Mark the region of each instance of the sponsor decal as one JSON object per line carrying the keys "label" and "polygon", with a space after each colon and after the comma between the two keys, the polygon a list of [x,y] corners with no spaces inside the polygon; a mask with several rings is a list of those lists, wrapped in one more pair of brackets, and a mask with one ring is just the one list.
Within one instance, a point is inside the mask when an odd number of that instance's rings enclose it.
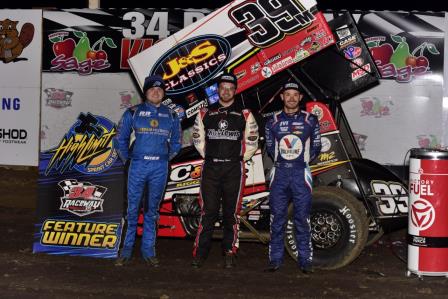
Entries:
{"label": "sponsor decal", "polygon": [[242,70],[242,71],[236,73],[235,76],[236,74],[237,79],[240,79],[246,76],[246,72],[247,74],[246,70]]}
{"label": "sponsor decal", "polygon": [[254,74],[258,72],[261,67],[261,64],[258,62],[256,62],[256,63],[250,66],[251,72],[251,74]]}
{"label": "sponsor decal", "polygon": [[206,82],[222,70],[230,57],[231,51],[231,46],[225,38],[217,35],[204,35],[189,39],[181,43],[163,55],[155,64],[149,73],[152,74],[158,74],[162,76],[166,83],[166,91],[167,95],[183,93],[192,90]]}
{"label": "sponsor decal", "polygon": [[338,160],[336,156],[336,155],[335,151],[331,151],[333,152],[325,153],[326,152],[320,153],[320,154],[318,158],[319,162],[317,163],[318,165],[330,163],[337,162]]}
{"label": "sponsor decal", "polygon": [[307,57],[311,55],[310,54],[306,49],[299,49],[296,53],[295,59],[299,61],[302,60]]}
{"label": "sponsor decal", "polygon": [[176,114],[180,121],[181,121],[185,118],[186,114],[186,112],[182,106],[174,103],[172,101],[170,98],[168,98],[161,103],[166,106],[176,113]]}
{"label": "sponsor decal", "polygon": [[326,36],[326,32],[325,31],[321,29],[322,30],[319,30],[315,32],[312,34],[314,39],[317,40],[319,40],[325,37]]}
{"label": "sponsor decal", "polygon": [[324,153],[328,152],[331,148],[332,145],[330,139],[326,137],[321,137],[321,152]]}
{"label": "sponsor decal", "polygon": [[47,219],[42,225],[41,230],[42,236],[40,242],[42,245],[57,246],[65,246],[83,248],[98,248],[111,249],[116,248],[119,244],[119,231],[120,223],[106,223],[82,221],[59,220]]}
{"label": "sponsor decal", "polygon": [[361,55],[362,51],[362,47],[350,46],[348,48],[343,51],[344,53],[345,58],[352,60],[357,58]]}
{"label": "sponsor decal", "polygon": [[331,125],[330,121],[326,120],[325,121],[319,122],[321,131],[325,131],[329,129]]}
{"label": "sponsor decal", "polygon": [[202,165],[200,164],[194,165],[196,164],[186,164],[188,165],[173,166],[171,170],[170,177],[170,181],[175,182],[182,182],[193,179],[194,180],[199,179],[201,176]]}
{"label": "sponsor decal", "polygon": [[121,102],[120,107],[120,109],[126,109],[136,105],[140,103],[142,101],[141,100],[138,94],[133,90],[127,90],[119,92]]}
{"label": "sponsor decal", "polygon": [[355,81],[364,76],[368,74],[371,70],[371,68],[370,63],[364,65],[360,68],[358,68],[351,73],[352,82],[353,81]]}
{"label": "sponsor decal", "polygon": [[393,216],[397,214],[408,214],[408,196],[406,190],[402,184],[398,182],[389,182],[377,180],[372,180],[370,184],[373,195],[377,198],[376,204],[379,212],[385,216]]}
{"label": "sponsor decal", "polygon": [[157,119],[151,119],[150,122],[150,126],[153,128],[157,128],[159,125],[159,123]]}
{"label": "sponsor decal", "polygon": [[307,44],[312,42],[312,38],[313,37],[309,36],[305,38],[298,44],[302,47],[305,46],[306,44],[307,46]]}
{"label": "sponsor decal", "polygon": [[185,111],[187,118],[189,118],[193,116],[198,113],[201,108],[206,107],[207,107],[207,101],[200,101],[200,102],[189,108]]}
{"label": "sponsor decal", "polygon": [[341,49],[347,48],[349,46],[357,42],[358,40],[356,35],[350,35],[352,36],[345,37],[339,40],[337,43],[338,48]]}
{"label": "sponsor decal", "polygon": [[17,26],[20,21],[16,21],[8,19],[0,20],[0,60],[4,63],[16,62],[23,60],[29,60],[26,58],[21,58],[20,56],[25,48],[32,42],[34,35],[34,25],[30,23],[24,23],[21,28],[20,33],[19,32]]}
{"label": "sponsor decal", "polygon": [[44,91],[46,95],[46,106],[49,106],[57,109],[64,108],[71,106],[72,100],[73,92],[62,90],[64,89],[49,88],[45,88]]}
{"label": "sponsor decal", "polygon": [[188,96],[185,97],[187,101],[189,106],[190,106],[197,102],[198,100],[198,99],[195,93],[193,92],[190,93],[186,95]]}
{"label": "sponsor decal", "polygon": [[350,29],[346,26],[341,28],[336,29],[336,32],[339,39],[343,39],[350,36],[351,34]]}
{"label": "sponsor decal", "polygon": [[321,121],[324,115],[323,109],[317,105],[314,105],[311,110],[311,113],[315,115],[316,116],[317,116],[319,122]]}
{"label": "sponsor decal", "polygon": [[295,135],[290,134],[281,138],[279,142],[279,152],[282,157],[286,160],[293,160],[299,157],[302,152],[303,148],[302,142],[301,142],[300,138]]}
{"label": "sponsor decal", "polygon": [[263,67],[261,72],[263,77],[266,78],[267,78],[271,77],[273,73],[270,67]]}
{"label": "sponsor decal", "polygon": [[315,42],[312,43],[309,49],[309,50],[313,52],[317,52],[321,47],[320,43],[319,43],[315,41]]}
{"label": "sponsor decal", "polygon": [[361,107],[362,109],[360,113],[360,117],[367,116],[373,116],[376,118],[380,118],[384,116],[389,116],[390,114],[390,106],[393,106],[394,104],[391,100],[386,101],[382,101],[376,97],[365,97],[367,98],[362,98],[360,99],[361,103]]}
{"label": "sponsor decal", "polygon": [[177,188],[179,188],[190,187],[196,185],[200,185],[200,180],[191,180],[193,181],[189,181],[178,183],[174,186]]}
{"label": "sponsor decal", "polygon": [[2,111],[19,111],[21,107],[21,103],[20,98],[14,97],[3,97],[1,107]]}
{"label": "sponsor decal", "polygon": [[81,75],[88,75],[95,71],[105,70],[111,66],[108,60],[107,52],[103,49],[103,45],[106,45],[110,48],[115,48],[117,47],[111,38],[103,36],[91,45],[90,39],[88,37],[86,32],[80,31],[73,31],[74,36],[79,39],[77,42],[72,38],[63,39],[71,34],[68,32],[59,32],[53,33],[48,36],[49,40],[53,43],[52,47],[55,58],[51,60],[51,66],[50,70],[55,71],[76,71]]}
{"label": "sponsor decal", "polygon": [[27,130],[23,129],[11,128],[0,128],[0,140],[2,143],[9,144],[26,144],[27,140],[28,133]]}
{"label": "sponsor decal", "polygon": [[272,65],[272,69],[275,73],[276,72],[289,66],[297,62],[298,60],[291,57],[288,57]]}
{"label": "sponsor decal", "polygon": [[45,171],[45,175],[49,175],[52,170],[57,171],[61,174],[73,168],[82,173],[89,174],[94,174],[103,172],[110,168],[118,157],[117,153],[113,145],[113,138],[117,133],[117,129],[114,123],[104,117],[90,114],[81,113],[74,124],[69,130],[60,142],[58,146],[47,152],[52,155]]}
{"label": "sponsor decal", "polygon": [[60,199],[61,201],[60,210],[64,210],[81,217],[92,214],[96,212],[103,212],[103,197],[107,190],[107,188],[99,185],[94,185],[89,182],[79,182],[75,179],[69,179],[58,182],[58,184],[65,194]]}
{"label": "sponsor decal", "polygon": [[245,30],[248,39],[251,44],[258,48],[265,48],[277,43],[284,39],[286,35],[291,35],[308,27],[316,18],[310,11],[305,9],[298,1],[292,0],[281,1],[281,5],[275,4],[269,1],[256,1],[248,0],[230,9],[228,14],[231,21],[237,26]]}
{"label": "sponsor decal", "polygon": [[405,38],[398,35],[390,35],[390,39],[392,42],[397,44],[395,48],[390,42],[384,42],[388,39],[384,36],[379,36],[367,38],[366,42],[383,79],[392,78],[401,83],[411,82],[415,78],[430,73],[430,63],[428,57],[424,55],[426,49],[426,52],[432,55],[440,55],[440,53],[433,43],[425,42],[420,43],[411,53],[409,45]]}
{"label": "sponsor decal", "polygon": [[357,230],[355,222],[353,219],[352,213],[350,209],[346,206],[342,207],[344,208],[339,209],[339,211],[346,219],[349,225],[349,228],[350,232],[349,239],[348,241],[353,244],[355,244],[356,240],[356,236]]}
{"label": "sponsor decal", "polygon": [[412,203],[411,210],[411,220],[412,224],[420,230],[425,230],[431,227],[434,222],[436,215],[435,210],[431,203],[423,198],[420,198]]}
{"label": "sponsor decal", "polygon": [[359,68],[364,64],[364,60],[361,58],[357,58],[352,60],[352,63],[350,63],[350,67],[354,69],[358,69]]}
{"label": "sponsor decal", "polygon": [[153,39],[147,38],[131,39],[124,38],[121,42],[120,68],[121,69],[130,69],[130,67],[128,63],[128,59],[132,57],[150,47],[153,45],[154,41]]}
{"label": "sponsor decal", "polygon": [[264,63],[264,66],[267,66],[272,63],[278,60],[283,56],[280,53],[278,54],[277,55],[267,59]]}

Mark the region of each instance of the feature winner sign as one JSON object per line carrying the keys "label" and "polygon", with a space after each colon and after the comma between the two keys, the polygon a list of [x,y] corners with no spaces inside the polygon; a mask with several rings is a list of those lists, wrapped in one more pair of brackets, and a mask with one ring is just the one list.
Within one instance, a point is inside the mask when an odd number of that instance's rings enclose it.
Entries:
{"label": "feature winner sign", "polygon": [[79,114],[69,129],[56,146],[49,150],[41,153],[39,169],[39,199],[56,199],[46,201],[40,200],[38,212],[40,221],[36,226],[35,241],[33,248],[33,252],[44,252],[58,254],[83,255],[109,258],[116,257],[119,248],[122,225],[121,217],[122,201],[116,200],[116,194],[123,194],[122,166],[113,143],[113,139],[117,133],[116,124],[105,117],[92,114],[88,112]]}
{"label": "feature winner sign", "polygon": [[311,0],[284,0],[268,1],[264,0],[250,1],[236,0],[140,53],[130,58],[129,64],[141,88],[146,76],[156,74],[162,76],[166,83],[167,96],[173,101],[184,106],[187,118],[194,116],[201,108],[217,101],[217,91],[213,79],[224,71],[233,72],[238,78],[238,93],[257,84],[303,59],[336,42],[322,14],[316,10],[316,2]]}

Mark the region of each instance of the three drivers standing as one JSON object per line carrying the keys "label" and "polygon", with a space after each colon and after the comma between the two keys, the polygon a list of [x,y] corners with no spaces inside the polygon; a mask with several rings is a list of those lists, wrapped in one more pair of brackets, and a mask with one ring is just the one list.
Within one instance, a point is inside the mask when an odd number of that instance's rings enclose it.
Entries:
{"label": "three drivers standing", "polygon": [[[225,268],[233,268],[236,264],[236,256],[239,245],[239,233],[240,213],[245,182],[245,162],[251,158],[258,148],[259,135],[257,121],[249,109],[243,109],[234,99],[237,87],[237,77],[229,73],[225,73],[218,78],[219,101],[210,107],[201,109],[196,118],[193,130],[193,144],[204,159],[199,198],[201,217],[194,245],[192,267],[197,268],[202,267],[210,250],[213,232],[222,204],[223,224],[223,233],[222,248]],[[296,83],[291,82],[285,84],[280,95],[283,102],[283,111],[274,114],[265,127],[267,151],[274,158],[274,174],[271,180],[269,201],[271,214],[271,238],[269,246],[269,272],[276,272],[283,262],[284,248],[283,242],[288,214],[288,204],[291,199],[294,206],[294,221],[299,252],[299,268],[305,273],[312,273],[312,252],[310,220],[312,177],[308,163],[319,155],[321,147],[319,124],[316,116],[299,109],[299,103],[303,96]],[[146,79],[144,91],[148,101],[137,106],[125,113],[120,123],[120,133],[118,139],[124,162],[128,157],[129,136],[132,129],[136,130],[138,152],[139,128],[137,118],[143,115],[141,111],[148,110],[145,115],[153,115],[166,116],[170,123],[161,143],[171,143],[167,151],[153,159],[150,147],[142,150],[143,163],[147,163],[146,156],[151,157],[150,162],[161,160],[165,163],[177,154],[180,148],[179,121],[172,117],[168,108],[159,105],[163,97],[157,97],[157,103],[151,93],[163,91],[164,82],[161,78],[153,76]],[[155,255],[155,223],[158,218],[158,208],[162,194],[153,191],[163,190],[166,183],[166,165],[163,172],[159,187],[153,186],[148,201],[152,205],[145,213],[145,232],[143,237],[142,252],[144,260],[153,266],[158,266],[158,261]],[[129,185],[128,196],[129,203],[128,218],[128,229],[126,233],[125,244],[118,261],[119,266],[130,261],[134,241],[138,206],[143,190],[143,185],[149,179],[145,176],[137,185]],[[134,183],[135,175],[132,171],[140,160],[133,152],[129,182]],[[159,136],[143,135],[142,139],[158,140]]]}

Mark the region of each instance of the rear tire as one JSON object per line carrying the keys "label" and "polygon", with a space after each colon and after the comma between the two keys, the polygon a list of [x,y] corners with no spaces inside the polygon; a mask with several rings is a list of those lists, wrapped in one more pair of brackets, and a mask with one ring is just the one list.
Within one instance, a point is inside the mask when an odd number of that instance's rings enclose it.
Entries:
{"label": "rear tire", "polygon": [[[368,219],[363,204],[356,198],[345,190],[335,187],[329,187],[325,186],[315,188],[313,192],[313,196],[310,221],[311,223],[311,234],[313,246],[313,264],[316,268],[327,269],[335,269],[343,267],[347,265],[357,258],[365,246],[368,235]],[[298,255],[293,218],[293,205],[291,204],[288,211],[288,219],[285,237],[285,244],[287,251],[293,259],[298,260]]]}

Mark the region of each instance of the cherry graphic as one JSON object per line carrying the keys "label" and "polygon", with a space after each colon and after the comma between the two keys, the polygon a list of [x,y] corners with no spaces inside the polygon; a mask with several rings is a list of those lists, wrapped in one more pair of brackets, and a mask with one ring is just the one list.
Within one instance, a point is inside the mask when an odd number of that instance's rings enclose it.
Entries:
{"label": "cherry graphic", "polygon": [[75,48],[75,41],[71,38],[65,39],[64,41],[64,36],[58,36],[50,38],[50,40],[53,44],[52,48],[54,53],[56,57],[60,55],[63,55],[65,59],[72,57],[74,48]]}
{"label": "cherry graphic", "polygon": [[105,51],[101,50],[99,50],[98,52],[97,50],[96,57],[98,59],[108,60],[107,59],[107,53]]}
{"label": "cherry graphic", "polygon": [[[107,54],[102,48],[104,42],[108,47],[112,48],[116,48],[118,46],[116,46],[111,38],[107,38],[103,36],[99,40],[94,43],[89,52],[94,52],[95,55],[94,58],[92,53],[92,57],[87,57],[90,58],[93,60],[107,60]],[[94,51],[94,50],[97,45],[99,45],[99,49],[98,51]],[[89,55],[89,54],[90,53],[86,54]]]}
{"label": "cherry graphic", "polygon": [[[412,57],[415,59],[415,64],[411,65],[412,64],[407,64],[416,67],[424,67],[428,68],[429,67],[429,63],[428,59],[424,56],[423,55],[424,50],[428,50],[431,54],[435,55],[439,55],[440,54],[434,44],[426,42],[424,42],[416,48],[414,50],[411,55],[411,56],[408,57],[406,61]],[[418,51],[420,56],[416,57],[415,57],[417,53]]]}
{"label": "cherry graphic", "polygon": [[427,58],[423,56],[419,56],[416,60],[416,66],[422,66],[427,67],[429,66],[429,62]]}
{"label": "cherry graphic", "polygon": [[373,46],[369,48],[369,49],[371,53],[374,58],[375,63],[378,65],[383,65],[389,63],[389,62],[394,50],[391,44],[387,43],[380,45],[379,46],[379,42],[375,42],[370,45],[374,45]]}

